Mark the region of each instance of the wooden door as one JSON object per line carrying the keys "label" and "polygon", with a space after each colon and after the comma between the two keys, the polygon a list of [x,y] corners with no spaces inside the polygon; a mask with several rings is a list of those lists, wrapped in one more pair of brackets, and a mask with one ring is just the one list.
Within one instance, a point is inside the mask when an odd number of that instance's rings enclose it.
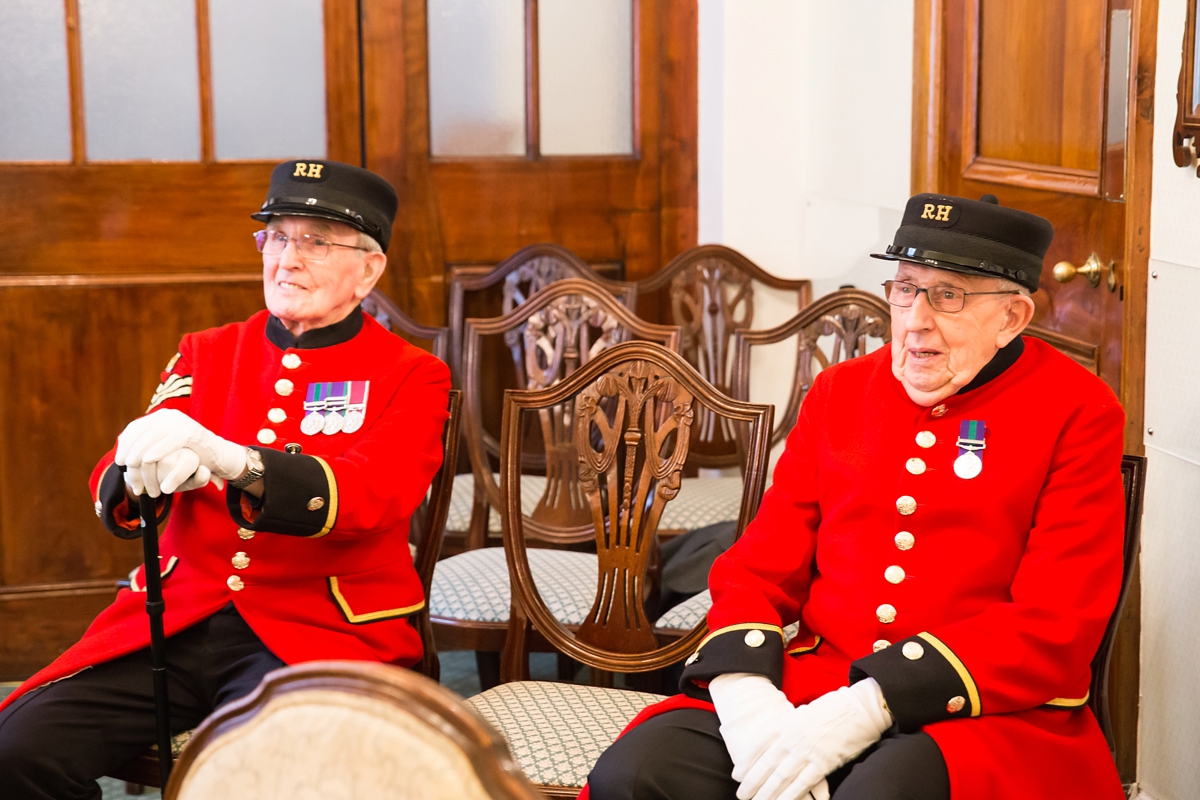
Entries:
{"label": "wooden door", "polygon": [[[243,80],[260,89],[243,100],[279,104],[274,111],[287,117],[286,67],[273,81],[221,73],[226,47],[239,44],[209,34],[259,36],[270,18],[252,18],[211,26],[208,0],[154,1],[142,11],[182,36],[184,81],[190,68],[195,129],[183,125],[181,153],[161,160],[112,154],[149,134],[127,118],[118,121],[117,137],[106,140],[96,132],[113,122],[97,115],[109,80],[120,92],[137,82],[126,72],[97,72],[105,57],[101,49],[89,49],[98,6],[87,0],[66,0],[58,21],[65,48],[62,75],[69,84],[64,153],[51,161],[0,157],[0,216],[7,221],[4,247],[0,247],[0,410],[0,680],[20,679],[34,672],[78,639],[97,612],[114,599],[116,583],[141,561],[140,543],[115,539],[97,521],[87,486],[90,470],[129,420],[142,413],[183,333],[243,319],[263,307],[261,263],[250,236],[260,225],[249,218],[264,200],[272,166],[285,157],[325,155],[318,152],[283,152],[272,158],[223,157],[221,87]],[[330,158],[357,163],[360,156],[356,21],[352,5],[336,0],[304,0],[291,9],[296,16],[306,7],[308,60],[323,86],[315,89],[317,135]],[[132,47],[146,47],[168,61],[173,54],[154,50],[156,33],[133,19],[122,22]],[[267,4],[248,1],[235,11],[248,14]]]}
{"label": "wooden door", "polygon": [[[495,265],[525,245],[543,241],[561,244],[611,276],[633,281],[651,274],[672,257],[697,242],[697,0],[507,0],[493,9],[508,8],[509,42],[493,45],[517,49],[518,69],[515,143],[476,138],[462,146],[435,147],[438,95],[431,88],[431,70],[445,62],[429,23],[453,26],[477,0],[362,0],[363,15],[366,164],[393,182],[402,197],[392,253],[394,297],[425,324],[444,324],[447,271],[457,265]],[[553,42],[550,18],[599,10],[626,17],[630,33],[624,54],[628,101],[628,145],[600,153],[549,154],[546,120],[550,74],[542,74]],[[467,83],[466,90],[495,76],[484,71]],[[578,64],[586,64],[589,54],[581,51]],[[586,95],[586,87],[578,88],[576,99]],[[473,149],[493,155],[469,155]]]}
{"label": "wooden door", "polygon": [[[1150,168],[1157,0],[918,0],[916,7],[913,143],[913,189],[975,198],[991,192],[1004,204],[1042,215],[1054,223],[1055,233],[1035,300],[1037,311],[1029,333],[1050,342],[1104,379],[1122,399],[1127,414],[1126,451],[1141,454],[1146,269],[1148,257]],[[1114,658],[1114,683],[1119,766],[1126,781],[1132,780],[1136,754],[1138,604],[1136,587],[1126,608]],[[1069,280],[1072,270],[1059,262],[1082,268],[1094,254],[1095,285],[1081,272]]]}

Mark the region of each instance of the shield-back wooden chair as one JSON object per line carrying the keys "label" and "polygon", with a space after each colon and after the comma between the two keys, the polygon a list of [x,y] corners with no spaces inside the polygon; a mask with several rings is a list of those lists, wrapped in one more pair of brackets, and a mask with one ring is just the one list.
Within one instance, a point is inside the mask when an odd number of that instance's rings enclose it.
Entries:
{"label": "shield-back wooden chair", "polygon": [[[503,316],[524,303],[537,292],[557,281],[574,278],[588,280],[603,287],[633,311],[636,306],[636,288],[634,284],[605,277],[566,248],[551,243],[539,243],[523,248],[494,267],[460,266],[452,268],[449,281],[448,314],[451,342],[451,365],[455,386],[463,386],[464,324],[467,318],[485,318]],[[452,550],[478,548],[488,537],[500,541],[500,520],[495,512],[488,513],[484,487],[468,471],[458,475],[448,527]],[[481,378],[497,400],[484,409],[484,421],[493,431],[499,424],[499,401],[505,363],[512,363],[517,373],[521,372],[521,349],[518,341],[511,339],[501,342],[489,342],[489,352],[480,359],[485,370]],[[490,451],[495,452],[498,442],[485,431],[485,441]]]}
{"label": "shield-back wooden chair", "polygon": [[[736,250],[722,245],[703,245],[686,250],[652,276],[637,283],[639,307],[645,317],[666,319],[683,328],[683,356],[720,392],[731,395],[733,362],[731,342],[735,330],[766,327],[806,307],[811,300],[811,281],[783,279],[769,273]],[[701,477],[703,483],[693,485],[695,469],[729,469],[740,463],[734,428],[702,409],[692,429],[693,441],[681,499],[662,522],[663,531],[681,532],[736,518],[740,490],[740,477]]]}
{"label": "shield-back wooden chair", "polygon": [[[733,400],[718,392],[678,354],[650,343],[632,342],[611,348],[561,382],[547,388],[512,390],[505,393],[501,450],[504,541],[513,593],[503,664],[504,683],[470,699],[469,703],[505,736],[526,776],[550,797],[574,797],[596,759],[637,712],[661,696],[608,687],[613,673],[647,673],[679,662],[695,649],[706,631],[703,621],[684,637],[660,646],[644,607],[646,579],[652,548],[664,511],[677,497],[698,409],[703,405],[721,418],[746,426],[749,443],[738,526],[739,534],[756,512],[765,479],[772,407]],[[582,623],[567,624],[548,585],[535,570],[527,517],[521,510],[523,441],[544,410],[571,406],[571,428],[598,561]],[[545,638],[556,650],[591,668],[592,685],[528,681],[528,655],[535,635]]]}
{"label": "shield-back wooden chair", "polygon": [[204,721],[182,753],[164,797],[174,800],[263,800],[315,796],[328,800],[356,800],[379,797],[407,800],[434,798],[462,800],[535,800],[539,796],[515,764],[504,741],[493,728],[452,692],[413,672],[381,664],[346,661],[324,661],[286,667],[269,673],[253,694],[228,705]]}
{"label": "shield-back wooden chair", "polygon": [[[824,296],[781,325],[763,330],[739,329],[733,337],[732,397],[747,401],[752,398],[752,380],[755,348],[760,348],[774,356],[780,354],[771,346],[794,341],[786,350],[795,356],[780,363],[760,363],[757,371],[775,375],[790,371],[793,376],[782,414],[776,414],[771,439],[772,450],[784,442],[797,420],[800,407],[819,371],[836,363],[865,354],[876,347],[890,342],[890,307],[881,297],[858,289],[845,288]],[[657,620],[656,627],[660,635],[667,638],[681,636],[706,615],[711,603],[709,592],[705,590],[670,609]],[[740,440],[739,447],[744,450],[746,443]]]}
{"label": "shield-back wooden chair", "polygon": [[[486,356],[488,340],[502,340],[515,346],[519,369],[509,386],[533,390],[557,384],[617,343],[636,339],[653,342],[678,351],[680,338],[679,328],[640,321],[626,306],[592,281],[569,278],[549,285],[501,318],[467,320],[465,326],[464,382],[465,435],[476,484],[482,486],[489,507],[500,508],[501,495],[494,457],[483,423],[483,406],[492,393],[484,391],[480,360]],[[527,471],[523,502],[527,535],[548,547],[537,549],[532,557],[540,577],[555,584],[555,595],[568,619],[580,619],[590,601],[596,566],[596,554],[566,549],[592,540],[590,514],[580,479],[572,435],[570,406],[544,409],[522,452],[522,466]],[[510,603],[509,578],[502,547],[484,547],[481,540],[474,547],[438,562],[429,598],[434,633],[440,649],[471,649],[478,654],[481,684],[486,688],[498,681],[499,655],[506,635]]]}
{"label": "shield-back wooden chair", "polygon": [[427,350],[444,362],[449,363],[450,329],[446,327],[421,325],[403,312],[386,294],[376,287],[362,302],[363,311],[371,316],[384,327],[412,344]]}

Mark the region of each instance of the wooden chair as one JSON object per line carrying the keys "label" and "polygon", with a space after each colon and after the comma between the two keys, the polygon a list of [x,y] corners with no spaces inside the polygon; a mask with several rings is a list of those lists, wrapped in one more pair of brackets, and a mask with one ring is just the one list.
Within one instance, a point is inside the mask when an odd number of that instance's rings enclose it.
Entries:
{"label": "wooden chair", "polygon": [[[677,351],[680,339],[679,328],[643,322],[595,282],[567,278],[543,289],[500,318],[466,320],[464,370],[465,435],[476,485],[483,487],[485,501],[492,509],[501,507],[501,491],[492,461],[499,449],[482,424],[485,398],[480,361],[487,353],[486,341],[502,339],[513,346],[519,371],[514,378],[519,389],[539,389],[559,383],[614,345],[632,338],[655,342]],[[525,529],[532,539],[559,549],[542,548],[532,556],[541,579],[554,582],[560,605],[569,618],[580,620],[590,603],[597,555],[561,548],[592,541],[590,514],[580,479],[568,406],[544,410],[521,455],[524,470],[543,474],[527,475],[522,509],[527,514]],[[440,649],[474,649],[478,655],[481,683],[486,688],[498,681],[499,655],[506,635],[510,602],[509,579],[502,547],[484,547],[482,530],[466,551],[439,561],[429,596],[433,631]]]}
{"label": "wooden chair", "polygon": [[[784,442],[796,422],[800,406],[820,370],[844,360],[866,354],[870,340],[890,343],[890,307],[880,296],[852,288],[844,288],[820,298],[785,323],[765,330],[737,330],[733,338],[734,363],[732,383],[734,397],[743,401],[751,399],[753,350],[795,340],[788,349],[796,358],[767,371],[774,374],[789,370],[793,376],[787,395],[784,413],[776,416],[776,424],[771,437],[772,450]],[[661,637],[680,637],[706,616],[712,599],[706,590],[673,607],[657,620],[656,628]]]}
{"label": "wooden chair", "polygon": [[376,663],[328,661],[291,666],[269,673],[252,694],[221,709],[199,727],[178,760],[165,795],[170,800],[279,800],[317,795],[324,800],[359,800],[365,798],[483,800],[535,800],[539,796],[517,768],[502,737],[452,692],[411,671]]}
{"label": "wooden chair", "polygon": [[[443,463],[432,481],[429,496],[412,520],[413,537],[416,541],[414,565],[423,585],[426,598],[429,597],[435,566],[439,556],[445,523],[448,513],[459,444],[462,413],[462,392],[451,389],[448,407],[450,415],[443,431]],[[112,777],[126,782],[131,794],[141,793],[136,788],[143,786],[160,787],[157,745],[152,747],[111,773]],[[424,649],[422,660],[413,668],[436,681],[441,675],[435,640],[429,617],[429,603],[425,607],[412,617],[414,624],[420,632]],[[177,759],[194,732],[186,731],[172,738],[172,753]]]}
{"label": "wooden chair", "polygon": [[[541,243],[525,247],[494,267],[460,266],[452,268],[449,287],[448,312],[452,357],[451,364],[455,385],[463,386],[464,324],[467,317],[482,318],[503,316],[520,306],[538,291],[557,281],[572,278],[584,279],[599,285],[618,298],[632,311],[636,305],[636,288],[634,284],[605,277],[568,250],[555,244]],[[458,475],[450,518],[447,525],[453,549],[479,547],[488,536],[499,540],[500,522],[497,514],[488,512],[484,487],[476,482],[470,471]],[[489,352],[481,360],[487,368],[481,378],[496,398],[495,414],[490,404],[484,409],[485,421],[493,429],[499,425],[498,410],[505,362],[511,362],[518,376],[523,371],[519,341],[489,342]],[[496,441],[489,435],[486,440],[490,449],[495,451]]]}
{"label": "wooden chair", "polygon": [[[378,289],[374,289],[362,302],[363,310],[386,328],[410,343],[427,350],[444,362],[449,363],[450,329],[445,327],[427,326],[418,323],[402,311],[388,296]],[[422,342],[428,342],[428,347],[423,346]]]}
{"label": "wooden chair", "polygon": [[[683,328],[683,355],[718,391],[731,395],[733,359],[731,345],[735,330],[761,328],[806,307],[812,299],[810,280],[789,280],[772,275],[735,250],[721,245],[704,245],[683,252],[654,275],[637,283],[639,306],[647,318],[666,318]],[[690,486],[696,469],[728,469],[741,462],[732,425],[724,424],[706,410],[701,410],[692,431],[693,440],[683,492],[686,498],[669,511],[662,523],[663,530],[684,531],[735,518],[740,494],[737,477],[703,478],[706,483]]]}
{"label": "wooden chair", "polygon": [[[738,524],[739,534],[756,512],[764,484],[773,408],[733,400],[718,392],[679,355],[652,343],[630,342],[611,348],[565,379],[549,387],[505,392],[501,445],[501,480],[504,542],[513,593],[503,665],[504,683],[467,701],[505,736],[526,776],[550,797],[574,797],[599,755],[636,713],[660,696],[605,687],[613,673],[644,673],[662,669],[688,656],[707,631],[703,622],[683,637],[660,647],[644,608],[646,576],[654,540],[665,508],[675,500],[692,439],[690,434],[700,406],[748,429],[749,448]],[[526,432],[544,412],[567,404],[573,409],[571,424],[580,477],[592,522],[591,534],[599,559],[590,605],[581,624],[569,625],[561,617],[533,565],[528,518],[521,510],[522,448]],[[528,681],[528,656],[535,633],[546,639],[555,649],[592,669],[592,686]]]}

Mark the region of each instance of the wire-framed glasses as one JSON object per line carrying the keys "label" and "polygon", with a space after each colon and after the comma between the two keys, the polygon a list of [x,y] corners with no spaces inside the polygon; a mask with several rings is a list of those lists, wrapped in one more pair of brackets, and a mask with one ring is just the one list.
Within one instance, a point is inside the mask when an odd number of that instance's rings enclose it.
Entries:
{"label": "wire-framed glasses", "polygon": [[969,292],[957,287],[947,286],[919,287],[907,282],[891,280],[883,282],[886,301],[893,306],[906,308],[914,305],[919,294],[925,293],[931,307],[936,311],[947,313],[958,313],[964,308],[967,296],[976,295],[1001,295],[1020,294],[1019,290],[1011,290],[984,292]]}
{"label": "wire-framed glasses", "polygon": [[362,247],[331,242],[325,237],[321,235],[307,234],[291,237],[278,230],[261,230],[254,233],[257,250],[261,253],[268,255],[278,255],[285,250],[289,241],[295,242],[298,253],[301,257],[310,260],[321,260],[327,257],[330,247],[340,247],[365,251],[367,249]]}

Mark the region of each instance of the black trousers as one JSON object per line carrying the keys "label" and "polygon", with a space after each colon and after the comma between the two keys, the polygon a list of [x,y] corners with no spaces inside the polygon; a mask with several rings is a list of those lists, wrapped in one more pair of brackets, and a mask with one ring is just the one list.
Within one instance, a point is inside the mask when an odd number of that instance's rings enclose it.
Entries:
{"label": "black trousers", "polygon": [[[156,721],[149,648],[99,665],[26,693],[0,714],[0,798],[7,800],[98,800],[102,794],[96,779],[108,774],[156,742]],[[253,691],[266,673],[284,665],[282,661],[270,652],[230,604],[222,611],[168,639],[167,658],[172,734],[195,728],[212,711]]]}
{"label": "black trousers", "polygon": [[[681,709],[654,716],[616,741],[600,758],[588,778],[591,800],[734,800],[738,785],[731,777],[733,765],[720,733],[717,714],[701,709]],[[924,732],[888,736],[827,778],[833,800],[950,800],[949,780],[945,762],[935,741]]]}

